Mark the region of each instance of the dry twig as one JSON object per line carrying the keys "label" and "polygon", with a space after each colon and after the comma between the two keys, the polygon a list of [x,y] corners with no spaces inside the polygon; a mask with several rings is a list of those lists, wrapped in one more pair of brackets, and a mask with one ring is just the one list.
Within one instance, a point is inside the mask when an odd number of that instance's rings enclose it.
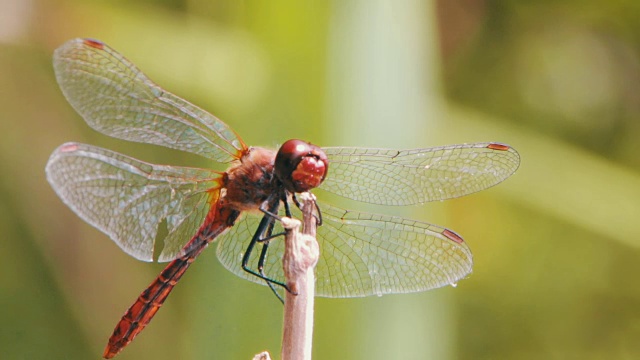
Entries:
{"label": "dry twig", "polygon": [[298,232],[300,221],[293,219],[283,218],[283,226],[286,232],[285,239],[285,250],[283,258],[283,264],[286,282],[290,291],[285,291],[284,318],[282,352],[282,360],[311,360],[313,326],[313,311],[315,291],[315,278],[314,269],[319,257],[319,247],[315,237],[316,236],[315,197],[310,193],[304,193],[300,196],[304,224],[302,233]]}

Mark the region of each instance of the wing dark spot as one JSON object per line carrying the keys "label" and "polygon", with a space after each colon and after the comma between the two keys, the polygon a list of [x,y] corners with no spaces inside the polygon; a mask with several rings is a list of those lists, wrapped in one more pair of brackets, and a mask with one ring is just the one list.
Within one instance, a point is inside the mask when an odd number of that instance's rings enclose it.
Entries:
{"label": "wing dark spot", "polygon": [[489,149],[501,151],[508,151],[511,147],[508,145],[500,143],[491,143],[486,147]]}
{"label": "wing dark spot", "polygon": [[78,150],[78,145],[73,143],[71,144],[67,144],[63,145],[60,149],[61,152],[73,152],[77,150]]}
{"label": "wing dark spot", "polygon": [[85,45],[101,50],[105,49],[104,48],[104,43],[100,42],[102,41],[91,39],[84,39],[83,42]]}
{"label": "wing dark spot", "polygon": [[445,229],[442,233],[444,236],[453,241],[457,243],[464,243],[464,241],[461,236],[454,232],[454,231],[447,229]]}

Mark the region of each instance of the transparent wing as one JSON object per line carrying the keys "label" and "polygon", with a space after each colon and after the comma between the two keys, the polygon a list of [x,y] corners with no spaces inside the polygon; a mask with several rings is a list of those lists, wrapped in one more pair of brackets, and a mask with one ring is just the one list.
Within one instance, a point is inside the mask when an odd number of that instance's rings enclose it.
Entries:
{"label": "transparent wing", "polygon": [[[333,297],[355,297],[396,293],[417,292],[454,284],[472,271],[472,255],[468,247],[459,236],[450,230],[433,225],[397,217],[378,215],[345,210],[319,202],[324,222],[317,230],[317,237],[320,247],[320,258],[316,268],[316,290],[318,296]],[[241,277],[264,285],[264,281],[244,272],[241,267],[242,255],[260,219],[257,215],[249,214],[235,225],[235,231],[222,235],[217,251],[220,260],[226,268]],[[284,249],[282,238],[272,240],[264,269],[267,276],[282,281],[283,273],[281,260]],[[249,262],[255,269],[260,251],[259,246]],[[278,225],[274,232],[282,231]]]}
{"label": "transparent wing", "polygon": [[475,143],[411,150],[388,150],[382,149],[337,147],[323,148],[329,159],[329,174],[320,188],[344,197],[364,202],[387,205],[410,205],[458,197],[479,191],[495,185],[506,179],[517,170],[520,160],[518,153],[508,145],[493,143]]}
{"label": "transparent wing", "polygon": [[101,42],[87,39],[75,39],[66,43],[54,52],[54,67],[57,80],[64,94],[70,103],[92,128],[110,136],[132,141],[159,145],[179,150],[190,152],[221,162],[227,162],[237,159],[246,146],[235,132],[224,123],[209,113],[170,93],[155,84],[130,62],[117,52]]}
{"label": "transparent wing", "polygon": [[206,215],[219,193],[219,173],[202,169],[153,165],[103,148],[77,143],[65,143],[54,151],[46,166],[47,179],[60,198],[81,218],[106,234],[128,254],[142,261],[153,261],[154,244],[160,223],[166,219],[168,234],[164,239],[164,247],[159,261],[168,261],[178,256],[183,245],[190,240],[204,220]]}

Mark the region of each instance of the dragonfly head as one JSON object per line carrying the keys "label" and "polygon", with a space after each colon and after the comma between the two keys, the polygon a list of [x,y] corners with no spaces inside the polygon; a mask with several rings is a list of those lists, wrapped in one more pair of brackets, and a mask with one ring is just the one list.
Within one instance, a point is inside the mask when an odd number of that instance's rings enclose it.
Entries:
{"label": "dragonfly head", "polygon": [[297,139],[293,139],[285,142],[279,149],[275,159],[275,173],[278,178],[284,185],[287,190],[294,192],[304,192],[319,186],[326,177],[328,170],[328,158],[322,149],[315,145]]}

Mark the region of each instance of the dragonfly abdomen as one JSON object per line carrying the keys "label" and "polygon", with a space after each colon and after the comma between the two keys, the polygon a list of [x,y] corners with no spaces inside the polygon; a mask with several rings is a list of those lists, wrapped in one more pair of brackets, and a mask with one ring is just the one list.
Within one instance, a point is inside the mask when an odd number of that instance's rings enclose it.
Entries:
{"label": "dragonfly abdomen", "polygon": [[103,353],[104,358],[109,359],[115,356],[143,330],[163,304],[166,299],[190,265],[203,250],[222,233],[231,227],[239,215],[238,211],[215,206],[211,211],[214,217],[207,216],[207,219],[195,235],[184,247],[187,254],[170,262],[152,283],[140,295],[136,301],[126,312],[116,326]]}

